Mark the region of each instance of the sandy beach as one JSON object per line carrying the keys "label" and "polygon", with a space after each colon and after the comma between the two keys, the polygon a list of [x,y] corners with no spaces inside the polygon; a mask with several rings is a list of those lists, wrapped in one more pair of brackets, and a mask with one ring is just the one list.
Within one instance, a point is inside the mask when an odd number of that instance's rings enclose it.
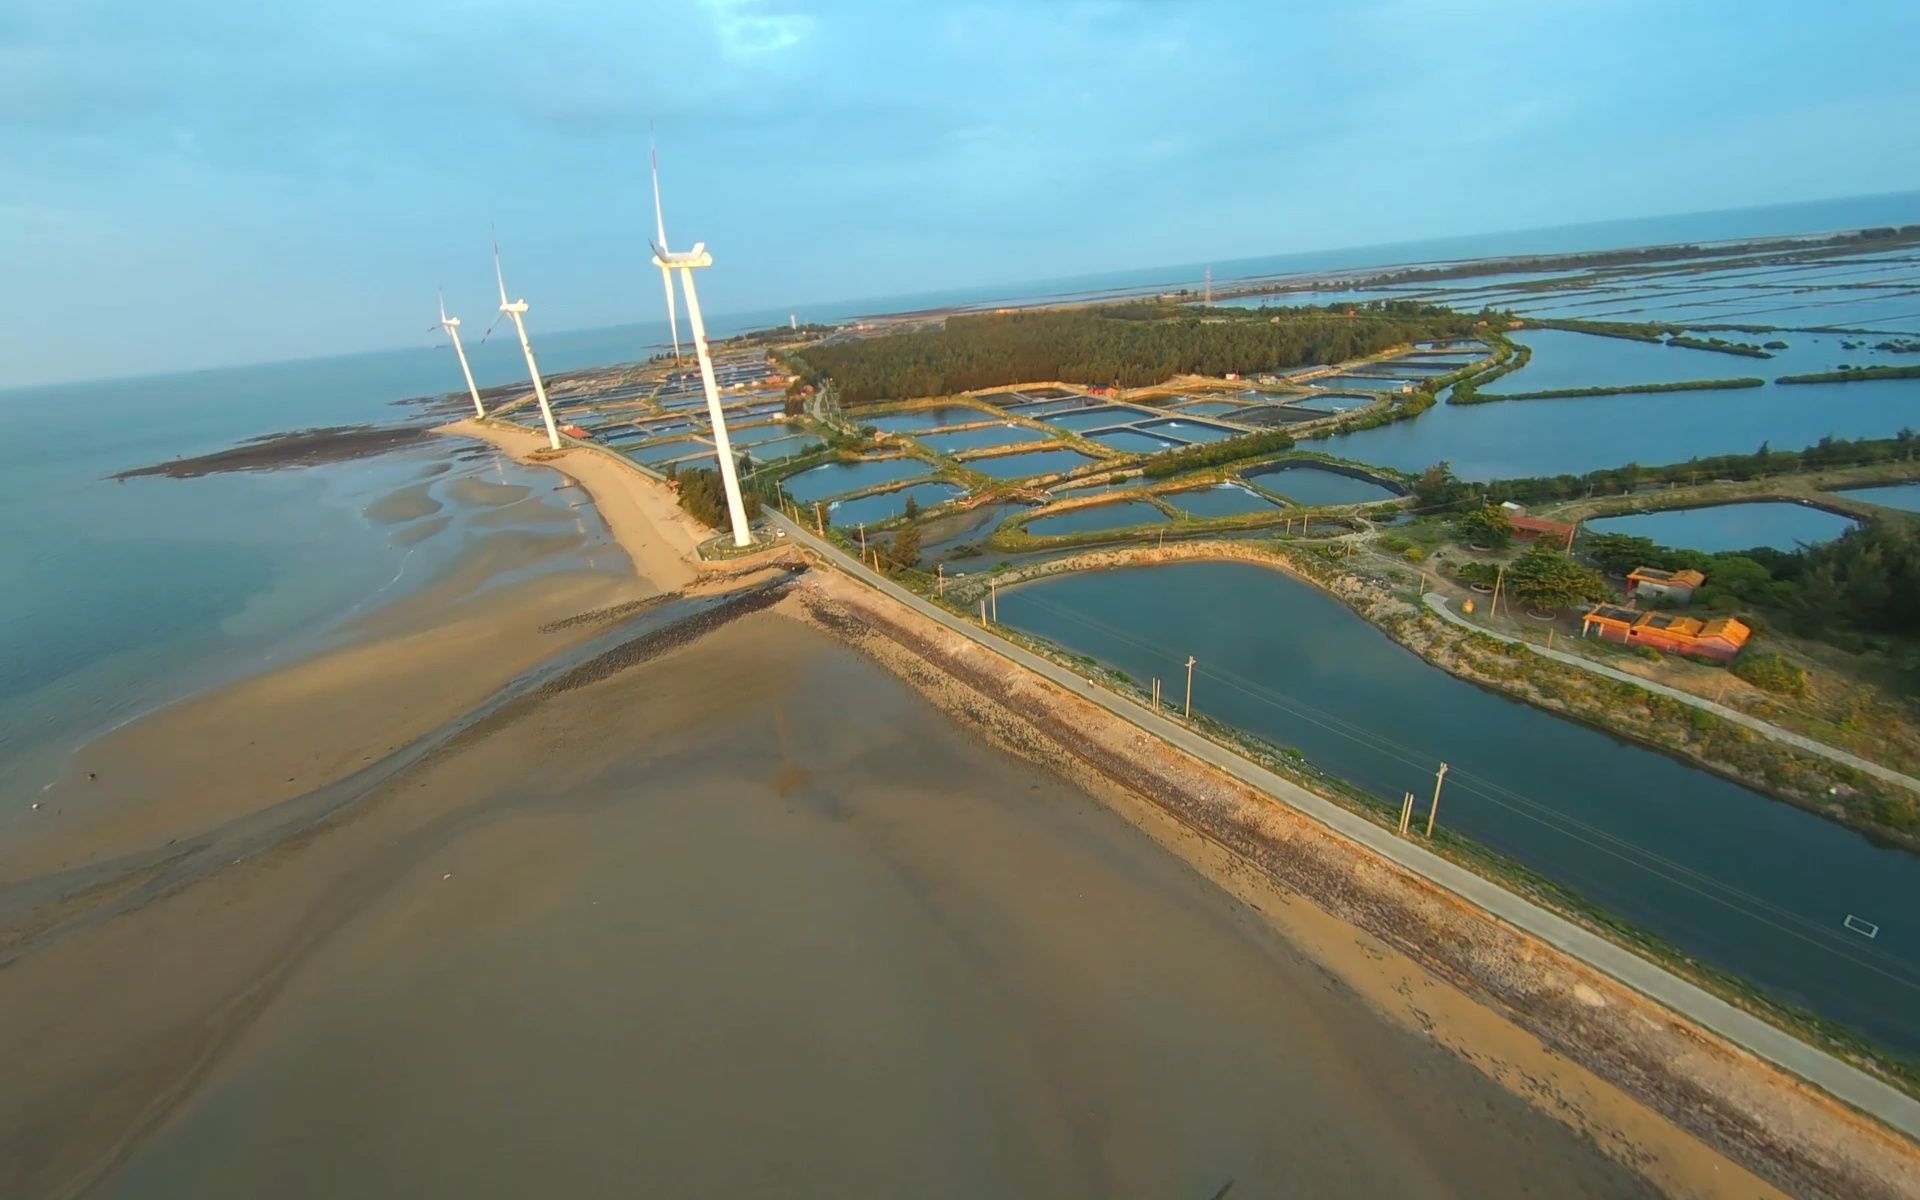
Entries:
{"label": "sandy beach", "polygon": [[[695,1194],[1573,1196],[1780,1195],[1771,1185],[1377,938],[1169,832],[1156,805],[996,722],[988,702],[821,619],[816,598],[848,585],[828,575],[791,585],[777,566],[701,573],[690,554],[701,535],[658,485],[589,450],[545,458],[533,433],[464,422],[449,428],[562,471],[587,490],[630,567],[487,587],[470,573],[363,619],[356,643],[166,709],[88,748],[75,768],[97,796],[64,812],[62,828],[1,859],[0,1192],[8,1195]],[[407,751],[545,661],[592,656],[411,759]],[[281,829],[261,821],[391,758],[406,761],[318,819]],[[234,860],[168,874],[180,854],[230,846]]]}

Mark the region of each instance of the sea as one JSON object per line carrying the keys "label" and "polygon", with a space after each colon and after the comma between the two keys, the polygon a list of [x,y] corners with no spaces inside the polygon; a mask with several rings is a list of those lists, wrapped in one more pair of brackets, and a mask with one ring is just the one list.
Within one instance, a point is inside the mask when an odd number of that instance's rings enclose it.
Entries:
{"label": "sea", "polygon": [[[445,394],[460,384],[450,350],[421,347],[154,376],[0,390],[0,531],[9,553],[0,602],[0,836],[58,774],[71,751],[96,735],[188,694],[309,652],[355,615],[427,582],[457,556],[457,543],[430,553],[397,542],[368,508],[424,469],[417,453],[269,472],[114,481],[115,472],[225,448],[243,440],[301,428],[425,419],[413,399]],[[1135,268],[1098,275],[864,299],[806,309],[810,320],[1192,286],[1210,264],[1216,281],[1465,259],[1814,233],[1920,221],[1919,192],[1193,264]],[[665,321],[536,336],[543,371],[555,373],[644,359],[667,341]],[[474,373],[484,388],[525,377],[517,345],[501,339],[472,349]],[[783,322],[789,307],[713,317],[716,337]]]}

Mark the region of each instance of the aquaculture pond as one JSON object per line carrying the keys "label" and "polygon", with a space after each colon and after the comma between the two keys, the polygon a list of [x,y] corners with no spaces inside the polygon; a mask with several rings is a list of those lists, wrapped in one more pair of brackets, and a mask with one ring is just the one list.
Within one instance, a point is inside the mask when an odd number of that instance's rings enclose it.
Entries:
{"label": "aquaculture pond", "polygon": [[627,451],[630,457],[649,466],[658,466],[674,459],[684,457],[706,447],[706,443],[691,437],[684,437],[642,448]]}
{"label": "aquaculture pond", "polygon": [[822,444],[819,438],[809,434],[798,434],[793,436],[761,442],[745,447],[735,447],[737,451],[744,450],[754,462],[770,462],[791,457],[819,448]]}
{"label": "aquaculture pond", "polygon": [[[1422,824],[1439,761],[1450,764],[1438,813],[1440,824],[1486,844],[1706,961],[1909,1055],[1920,1053],[1920,922],[1912,919],[1913,897],[1920,894],[1920,855],[1876,845],[1857,833],[1667,757],[1453,678],[1400,647],[1326,593],[1280,572],[1253,564],[1199,562],[1063,576],[1000,590],[1001,621],[1116,667],[1142,683],[1156,677],[1182,687],[1187,656],[1195,656],[1194,710],[1300,752],[1311,762],[1395,806],[1404,791],[1416,793]],[[1848,916],[1879,926],[1872,940],[1847,928]]]}
{"label": "aquaculture pond", "polygon": [[1246,406],[1238,403],[1223,401],[1200,401],[1179,406],[1175,411],[1183,415],[1198,416],[1227,416],[1244,410]]}
{"label": "aquaculture pond", "polygon": [[1833,540],[1855,526],[1853,519],[1806,505],[1783,501],[1758,501],[1597,518],[1586,521],[1582,527],[1589,533],[1615,533],[1649,538],[1660,545],[1712,553],[1764,547],[1785,551]]}
{"label": "aquaculture pond", "polygon": [[995,414],[969,407],[950,406],[862,419],[854,417],[862,425],[871,425],[884,433],[912,433],[996,419]]}
{"label": "aquaculture pond", "polygon": [[1640,394],[1458,405],[1439,403],[1415,418],[1316,442],[1313,447],[1335,456],[1416,473],[1444,459],[1461,478],[1476,480],[1582,473],[1631,463],[1664,464],[1719,454],[1752,452],[1764,442],[1776,449],[1809,447],[1828,435],[1839,438],[1888,437],[1913,424],[1920,409],[1920,379],[1777,386],[1749,389]]}
{"label": "aquaculture pond", "polygon": [[1332,468],[1302,464],[1279,464],[1248,472],[1244,476],[1300,505],[1310,507],[1357,504],[1389,499],[1400,493],[1372,479],[1358,477]]}
{"label": "aquaculture pond", "polygon": [[965,489],[953,484],[931,481],[909,485],[898,489],[831,503],[827,509],[831,523],[841,527],[878,523],[901,515],[910,497],[920,509],[928,509],[965,494]]}
{"label": "aquaculture pond", "polygon": [[1182,442],[1142,431],[1136,428],[1123,428],[1085,435],[1091,440],[1123,453],[1152,454],[1184,446]]}
{"label": "aquaculture pond", "polygon": [[1276,512],[1280,508],[1273,501],[1245,487],[1228,482],[1210,487],[1164,494],[1161,498],[1190,516],[1203,519],[1212,519],[1239,516],[1259,512]]}
{"label": "aquaculture pond", "polygon": [[1873,504],[1913,512],[1920,512],[1920,483],[1910,483],[1850,489],[1839,491],[1834,494]]}
{"label": "aquaculture pond", "polygon": [[1168,518],[1156,505],[1143,500],[1128,500],[1082,507],[1054,516],[1041,517],[1028,523],[1025,528],[1029,534],[1043,537],[1111,530],[1166,522]]}
{"label": "aquaculture pond", "polygon": [[1003,425],[986,426],[949,433],[923,435],[918,438],[923,445],[938,452],[947,454],[1004,445],[1012,445],[1053,439],[1051,435],[1021,426]]}
{"label": "aquaculture pond", "polygon": [[1130,423],[1154,415],[1145,410],[1119,406],[1101,406],[1093,408],[1087,408],[1049,417],[1047,423],[1066,429],[1080,431]]}
{"label": "aquaculture pond", "polygon": [[1066,472],[1094,461],[1091,456],[1069,449],[1054,449],[1022,453],[990,456],[967,460],[963,466],[996,479],[1015,479]]}
{"label": "aquaculture pond", "polygon": [[[1504,393],[1654,383],[1698,379],[1720,379],[1785,373],[1768,369],[1773,365],[1765,360],[1620,338],[1546,329],[1520,331],[1509,335],[1514,342],[1533,348],[1529,363],[1487,385],[1487,390]],[[1720,335],[1743,341],[1744,335]]]}
{"label": "aquaculture pond", "polygon": [[1211,422],[1165,418],[1141,423],[1137,428],[1157,434],[1174,438],[1186,443],[1208,443],[1243,435],[1244,431]]}
{"label": "aquaculture pond", "polygon": [[730,442],[735,446],[753,446],[763,442],[776,440],[790,436],[797,432],[796,427],[780,423],[767,425],[735,428],[730,424],[728,430]]}
{"label": "aquaculture pond", "polygon": [[1315,389],[1328,390],[1336,389],[1372,392],[1397,392],[1413,386],[1413,381],[1403,378],[1393,378],[1351,375],[1337,375],[1314,379],[1307,385]]}
{"label": "aquaculture pond", "polygon": [[911,457],[880,460],[867,460],[851,463],[833,462],[810,468],[782,481],[781,488],[796,502],[806,504],[829,497],[903,481],[930,474],[932,469],[927,464]]}

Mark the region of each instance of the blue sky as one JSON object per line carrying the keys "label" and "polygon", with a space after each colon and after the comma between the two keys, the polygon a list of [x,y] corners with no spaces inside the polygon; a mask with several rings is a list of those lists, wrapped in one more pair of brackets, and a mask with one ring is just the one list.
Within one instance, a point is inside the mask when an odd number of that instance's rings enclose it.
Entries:
{"label": "blue sky", "polygon": [[1545,225],[1920,188],[1920,6],[1903,0],[1818,7],[1789,2],[1220,2],[1173,0],[921,4],[905,0],[623,0],[565,5],[484,1],[5,0],[0,7],[0,256],[10,300],[0,386],[420,343],[438,283],[471,322],[491,310],[488,223],[498,223],[511,289],[533,301],[536,330],[586,327],[660,318],[658,276],[646,268],[648,120],[659,123],[670,235],[708,240],[719,262],[701,283],[711,313],[933,289]]}

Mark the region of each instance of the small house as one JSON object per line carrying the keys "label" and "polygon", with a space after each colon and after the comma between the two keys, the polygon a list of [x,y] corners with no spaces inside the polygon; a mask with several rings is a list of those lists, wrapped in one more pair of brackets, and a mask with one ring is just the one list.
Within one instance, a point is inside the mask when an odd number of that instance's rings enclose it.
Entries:
{"label": "small house", "polygon": [[1751,636],[1751,629],[1735,618],[1723,617],[1703,621],[1692,617],[1656,611],[1644,611],[1613,605],[1596,605],[1583,616],[1582,636],[1597,634],[1604,639],[1631,646],[1648,646],[1663,652],[1692,655],[1726,662],[1737,656]]}
{"label": "small house", "polygon": [[1524,515],[1524,511],[1517,516],[1509,512],[1509,522],[1514,538],[1523,541],[1545,540],[1559,545],[1564,549],[1570,549],[1576,532],[1576,526],[1569,524]]}
{"label": "small house", "polygon": [[1690,603],[1694,593],[1707,580],[1703,573],[1692,569],[1669,571],[1641,565],[1627,576],[1629,594],[1655,601],[1664,600],[1683,605]]}

